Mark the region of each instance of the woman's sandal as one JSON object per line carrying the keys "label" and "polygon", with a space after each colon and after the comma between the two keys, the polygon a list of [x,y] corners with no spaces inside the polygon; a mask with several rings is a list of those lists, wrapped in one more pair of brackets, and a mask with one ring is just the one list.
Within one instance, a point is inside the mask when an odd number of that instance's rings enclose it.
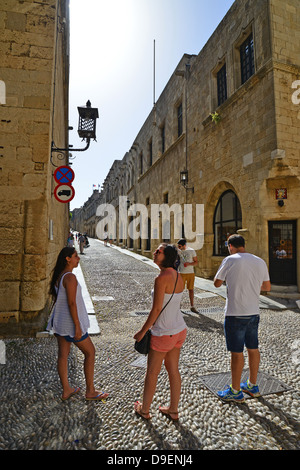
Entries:
{"label": "woman's sandal", "polygon": [[78,393],[80,390],[79,386],[78,388],[77,386],[76,389],[75,387],[71,393],[69,393],[69,395],[64,397],[64,396],[61,397],[62,401],[66,401],[67,400],[71,397]]}
{"label": "woman's sandal", "polygon": [[159,411],[163,414],[169,418],[173,421],[179,421],[178,412],[169,412],[169,408],[165,407],[163,407],[159,406]]}
{"label": "woman's sandal", "polygon": [[142,409],[142,404],[138,401],[137,400],[134,404],[134,409],[136,414],[142,417],[142,418],[146,420],[150,420],[152,417],[149,412],[145,413],[146,412],[142,412],[141,407]]}
{"label": "woman's sandal", "polygon": [[107,393],[101,392],[95,396],[89,397],[86,396],[86,400],[95,401],[100,400],[104,400],[110,395]]}

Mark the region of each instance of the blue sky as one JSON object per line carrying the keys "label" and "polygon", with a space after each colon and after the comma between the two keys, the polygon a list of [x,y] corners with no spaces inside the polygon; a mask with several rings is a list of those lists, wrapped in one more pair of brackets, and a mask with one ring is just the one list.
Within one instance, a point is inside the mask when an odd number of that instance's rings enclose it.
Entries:
{"label": "blue sky", "polygon": [[69,133],[70,143],[76,148],[84,147],[77,134],[78,117],[77,106],[85,105],[88,98],[99,111],[99,118],[97,122],[97,142],[92,141],[88,151],[73,153],[72,167],[75,173],[74,185],[76,195],[70,204],[71,210],[82,206],[92,194],[94,185],[101,185],[115,160],[121,160],[130,148],[153,106],[153,52],[155,39],[155,99],[157,100],[175,69],[183,54],[198,54],[232,5],[235,0],[83,0],[70,0],[71,41],[70,46],[70,125],[75,129]]}

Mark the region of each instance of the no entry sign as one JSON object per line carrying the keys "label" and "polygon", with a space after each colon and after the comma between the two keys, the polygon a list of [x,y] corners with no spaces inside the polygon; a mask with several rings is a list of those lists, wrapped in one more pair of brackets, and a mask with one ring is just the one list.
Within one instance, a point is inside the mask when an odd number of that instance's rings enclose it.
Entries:
{"label": "no entry sign", "polygon": [[73,181],[75,177],[74,171],[69,167],[67,166],[61,166],[56,169],[54,173],[54,177],[55,181],[59,184],[71,184]]}

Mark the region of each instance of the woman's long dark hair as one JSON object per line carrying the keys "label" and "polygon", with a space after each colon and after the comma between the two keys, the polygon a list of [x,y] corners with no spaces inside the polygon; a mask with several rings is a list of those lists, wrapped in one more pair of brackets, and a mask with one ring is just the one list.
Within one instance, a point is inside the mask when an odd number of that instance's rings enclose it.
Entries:
{"label": "woman's long dark hair", "polygon": [[75,251],[75,247],[64,247],[59,254],[53,272],[52,278],[50,284],[50,293],[52,296],[54,301],[56,301],[57,295],[56,288],[55,290],[55,285],[60,275],[65,268],[67,263],[67,257],[72,257]]}
{"label": "woman's long dark hair", "polygon": [[163,262],[161,263],[162,267],[166,268],[171,267],[175,269],[176,271],[176,264],[179,258],[179,256],[178,251],[175,245],[168,244],[164,243],[160,245],[164,247],[164,254],[165,256]]}

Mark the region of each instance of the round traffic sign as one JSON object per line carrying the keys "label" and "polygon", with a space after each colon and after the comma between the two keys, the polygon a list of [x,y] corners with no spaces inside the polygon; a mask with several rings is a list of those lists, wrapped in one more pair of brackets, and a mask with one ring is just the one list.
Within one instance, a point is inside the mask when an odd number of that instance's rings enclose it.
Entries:
{"label": "round traffic sign", "polygon": [[61,166],[56,169],[54,173],[54,177],[55,181],[59,184],[71,184],[75,177],[74,171],[68,166]]}
{"label": "round traffic sign", "polygon": [[66,203],[70,202],[74,197],[75,195],[75,190],[71,185],[65,184],[60,184],[55,187],[54,191],[54,195],[55,197],[59,202]]}

